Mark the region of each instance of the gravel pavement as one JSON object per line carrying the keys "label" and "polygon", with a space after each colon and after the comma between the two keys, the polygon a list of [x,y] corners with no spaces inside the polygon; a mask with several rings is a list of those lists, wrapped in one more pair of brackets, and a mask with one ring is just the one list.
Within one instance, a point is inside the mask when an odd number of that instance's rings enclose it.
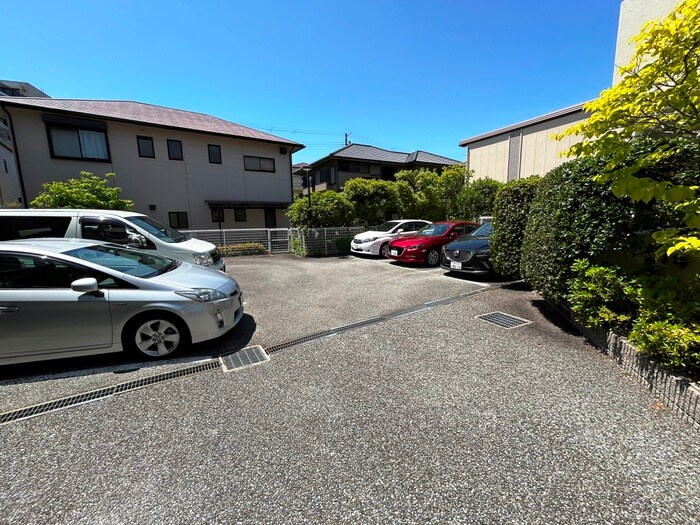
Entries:
{"label": "gravel pavement", "polygon": [[[274,353],[268,362],[228,373],[206,372],[0,427],[0,523],[43,524],[219,523],[282,524],[492,523],[525,524],[700,524],[700,435],[662,406],[609,359],[558,324],[535,294],[508,285],[389,321],[377,323]],[[412,296],[369,304],[366,309],[344,302],[331,274],[319,295],[332,298],[324,309],[314,302],[315,321],[301,320],[303,333],[396,309],[412,300],[413,306],[481,286],[445,276],[441,272],[405,270]],[[271,321],[308,313],[299,302],[269,301],[250,279],[257,272],[261,283],[280,283],[274,275],[285,264],[294,269],[294,260],[285,257],[246,273],[247,259],[232,265],[248,294],[256,329],[249,342],[277,343],[303,334],[281,334]],[[474,317],[498,310],[532,321],[526,325],[507,330]],[[387,282],[402,269],[379,261],[350,260],[348,272],[354,278],[354,268],[369,268]],[[301,267],[299,286],[312,286],[315,273]],[[297,290],[290,285],[289,298],[298,299]],[[344,260],[319,264],[342,267]]]}

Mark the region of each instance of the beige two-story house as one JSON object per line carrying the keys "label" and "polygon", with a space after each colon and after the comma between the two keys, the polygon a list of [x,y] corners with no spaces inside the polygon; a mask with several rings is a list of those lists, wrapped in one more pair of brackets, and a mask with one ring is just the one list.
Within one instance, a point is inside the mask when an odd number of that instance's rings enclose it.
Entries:
{"label": "beige two-story house", "polygon": [[292,201],[291,157],[294,152],[304,148],[302,144],[204,114],[136,102],[103,100],[80,100],[7,96],[0,98],[0,197],[3,202],[26,206],[42,189],[42,183],[76,178],[82,170],[101,175],[110,172],[117,173],[113,183],[123,189],[122,196],[135,202],[135,209],[179,229],[274,227],[287,225],[285,210]]}

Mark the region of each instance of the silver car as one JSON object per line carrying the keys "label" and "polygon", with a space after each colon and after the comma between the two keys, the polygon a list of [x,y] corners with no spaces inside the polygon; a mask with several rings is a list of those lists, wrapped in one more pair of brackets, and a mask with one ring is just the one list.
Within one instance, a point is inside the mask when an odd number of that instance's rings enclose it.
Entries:
{"label": "silver car", "polygon": [[236,281],[222,272],[113,244],[73,239],[32,239],[19,241],[0,242],[0,364],[4,364],[115,352],[126,350],[138,352],[148,357],[163,357],[194,343],[216,338],[233,328],[244,314],[242,293]]}

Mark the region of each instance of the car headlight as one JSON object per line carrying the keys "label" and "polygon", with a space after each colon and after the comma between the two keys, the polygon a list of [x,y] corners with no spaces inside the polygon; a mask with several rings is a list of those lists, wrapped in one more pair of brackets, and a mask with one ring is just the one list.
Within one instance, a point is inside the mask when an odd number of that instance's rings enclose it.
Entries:
{"label": "car headlight", "polygon": [[377,237],[371,237],[367,239],[366,238],[366,242],[373,242],[377,240],[379,238]]}
{"label": "car headlight", "polygon": [[474,252],[474,255],[477,256],[486,257],[490,256],[490,250],[488,249],[484,249],[486,250],[478,250]]}
{"label": "car headlight", "polygon": [[225,299],[227,296],[223,293],[215,289],[201,288],[197,288],[193,289],[174,292],[179,295],[198,302],[210,302]]}
{"label": "car headlight", "polygon": [[426,245],[424,244],[419,244],[417,245],[411,246],[406,249],[410,250],[415,250],[423,248]]}
{"label": "car headlight", "polygon": [[200,253],[193,253],[193,260],[195,265],[209,266],[213,264],[213,259],[211,255],[207,252]]}

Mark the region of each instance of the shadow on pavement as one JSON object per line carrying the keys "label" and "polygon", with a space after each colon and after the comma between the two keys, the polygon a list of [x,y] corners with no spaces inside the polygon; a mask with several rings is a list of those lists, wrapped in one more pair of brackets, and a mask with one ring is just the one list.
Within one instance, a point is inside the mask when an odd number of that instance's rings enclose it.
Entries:
{"label": "shadow on pavement", "polygon": [[237,326],[227,333],[218,338],[193,345],[184,353],[170,359],[149,359],[123,352],[17,364],[0,366],[0,384],[5,383],[17,384],[39,382],[46,380],[48,375],[52,379],[87,376],[104,373],[122,374],[167,365],[183,365],[224,354],[234,352],[243,348],[249,343],[256,329],[256,323],[253,317],[248,314],[244,314]]}

